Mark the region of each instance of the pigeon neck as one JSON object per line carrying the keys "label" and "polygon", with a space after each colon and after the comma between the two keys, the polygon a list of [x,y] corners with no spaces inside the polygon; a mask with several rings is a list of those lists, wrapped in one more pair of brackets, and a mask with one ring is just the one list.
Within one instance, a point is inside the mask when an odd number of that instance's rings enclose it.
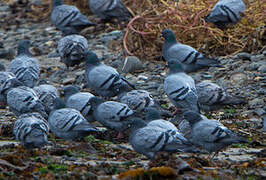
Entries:
{"label": "pigeon neck", "polygon": [[57,109],[55,110],[60,109],[61,109],[66,107],[64,101],[62,99],[58,98],[55,99],[54,109]]}
{"label": "pigeon neck", "polygon": [[174,35],[170,35],[172,36],[168,36],[166,39],[166,43],[172,45],[172,44],[176,44],[177,43],[176,38]]}
{"label": "pigeon neck", "polygon": [[20,55],[31,55],[30,50],[29,52],[29,47],[25,46],[20,46],[19,45],[17,54]]}
{"label": "pigeon neck", "polygon": [[55,8],[53,7],[59,6],[63,4],[62,1],[63,0],[53,0],[53,2],[52,7]]}
{"label": "pigeon neck", "polygon": [[67,101],[69,97],[79,92],[79,91],[72,90],[70,91],[64,92],[65,101],[66,99]]}
{"label": "pigeon neck", "polygon": [[152,120],[156,120],[161,118],[159,112],[158,112],[154,110],[155,111],[149,112],[147,113],[145,117],[145,120],[152,121]]}
{"label": "pigeon neck", "polygon": [[90,99],[90,103],[93,110],[97,109],[98,106],[104,102],[104,100],[100,98],[96,98],[94,97]]}
{"label": "pigeon neck", "polygon": [[132,131],[130,132],[133,132],[137,130],[138,129],[145,127],[147,125],[145,121],[141,119],[137,119],[139,118],[135,119],[132,119],[130,124],[131,124],[130,130]]}

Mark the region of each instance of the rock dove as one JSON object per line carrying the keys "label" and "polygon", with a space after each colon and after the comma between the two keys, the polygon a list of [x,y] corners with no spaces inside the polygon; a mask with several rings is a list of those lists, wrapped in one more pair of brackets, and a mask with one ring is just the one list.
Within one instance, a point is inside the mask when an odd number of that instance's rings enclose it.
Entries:
{"label": "rock dove", "polygon": [[241,0],[219,0],[213,8],[209,15],[205,18],[205,21],[214,23],[218,28],[224,29],[227,24],[235,24],[239,21],[240,21],[242,17],[241,16],[244,12],[246,7],[245,6],[244,2]]}
{"label": "rock dove", "polygon": [[144,155],[148,158],[153,160],[157,152],[199,152],[197,148],[195,147],[185,138],[181,134],[174,130],[175,131],[165,129],[157,126],[151,125],[147,125],[142,119],[136,118],[135,119],[131,119],[131,124],[130,122],[129,126],[131,130],[129,141],[135,151]]}
{"label": "rock dove", "polygon": [[143,111],[143,110],[147,107],[153,106],[155,103],[149,92],[144,90],[130,90],[132,91],[127,91],[119,94],[118,97],[119,102],[126,104],[133,110],[139,112]]}
{"label": "rock dove", "polygon": [[82,36],[78,35],[68,35],[70,36],[66,36],[59,40],[57,48],[57,52],[59,55],[62,63],[66,64],[67,68],[77,65],[84,61],[84,53],[88,48],[88,42],[86,38]]}
{"label": "rock dove", "polygon": [[93,97],[90,99],[91,107],[92,105],[93,116],[96,120],[106,127],[114,130],[118,132],[120,136],[122,132],[127,129],[128,122],[131,117],[132,117],[133,113],[133,111],[125,104],[113,101],[108,101],[104,102],[104,100],[98,97]]}
{"label": "rock dove", "polygon": [[59,97],[60,97],[58,90],[53,86],[48,84],[44,84],[37,86],[33,88],[37,93],[39,97],[39,98],[43,105],[47,114],[51,113],[50,112],[53,108],[53,104],[55,99]]}
{"label": "rock dove", "polygon": [[80,92],[79,88],[77,86],[71,85],[69,85],[63,88],[64,92],[64,96],[66,104],[66,107],[75,109],[81,112],[82,115],[90,122],[94,121],[91,110],[90,99],[95,96],[94,95],[88,92]]}
{"label": "rock dove", "polygon": [[243,137],[239,137],[237,134],[230,130],[226,127],[216,120],[210,120],[196,112],[190,111],[188,111],[183,114],[185,119],[190,122],[191,128],[191,137],[190,141],[195,145],[199,146],[211,153],[211,152],[215,152],[217,153],[222,149],[234,143],[247,143],[247,142]]}
{"label": "rock dove", "polygon": [[47,118],[47,113],[46,115],[45,109],[40,100],[36,92],[32,89],[28,87],[24,86],[18,86],[20,87],[12,88],[7,94],[7,103],[11,111],[17,116],[21,115],[21,114],[33,112],[38,112],[45,118]]}
{"label": "rock dove", "polygon": [[209,58],[202,54],[198,52],[193,48],[190,46],[177,42],[175,35],[172,31],[168,29],[164,29],[162,32],[162,36],[164,37],[165,41],[162,48],[162,54],[164,59],[168,62],[171,60],[175,60],[181,63],[182,66],[185,72],[191,72],[196,71],[202,68],[207,67],[213,66],[216,67],[221,67],[221,66],[217,60]]}
{"label": "rock dove", "polygon": [[15,121],[13,129],[13,134],[15,135],[16,139],[20,141],[23,147],[27,148],[28,149],[36,148],[40,148],[46,145],[46,144],[50,144],[47,137],[49,132],[49,128],[47,123],[43,117],[40,114],[36,113],[29,113],[27,114],[23,114]]}
{"label": "rock dove", "polygon": [[54,105],[55,103],[54,109],[50,114],[48,120],[49,126],[51,130],[55,135],[56,136],[70,141],[83,138],[87,136],[93,132],[98,132],[99,130],[88,123],[88,122],[81,114],[78,110],[71,108],[67,108],[65,107],[65,103],[60,98],[56,98]]}
{"label": "rock dove", "polygon": [[8,67],[8,71],[14,73],[19,81],[21,81],[24,85],[32,88],[33,87],[36,85],[39,79],[40,69],[38,61],[34,58],[32,56],[29,50],[30,42],[29,40],[21,40],[20,42],[19,40],[18,48],[17,57],[11,61]]}
{"label": "rock dove", "polygon": [[134,86],[130,83],[113,68],[102,63],[101,63],[96,54],[91,51],[87,51],[85,54],[86,68],[85,77],[87,81],[87,86],[92,89],[99,95],[105,97],[112,97],[117,95],[126,88],[128,89],[133,88],[134,90]]}
{"label": "rock dove", "polygon": [[107,21],[113,18],[116,18],[120,20],[121,21],[128,21],[132,16],[131,14],[121,1],[122,0],[89,0],[89,6],[92,12],[102,19],[102,20]]}
{"label": "rock dove", "polygon": [[197,84],[196,85],[197,92],[199,105],[200,105],[201,109],[207,110],[211,110],[218,106],[216,105],[220,105],[233,104],[231,105],[237,104],[241,104],[245,102],[244,100],[236,97],[234,97],[229,94],[221,87],[216,84],[206,81],[204,81]]}
{"label": "rock dove", "polygon": [[6,99],[7,94],[9,90],[16,87],[24,85],[19,81],[18,81],[15,75],[11,72],[0,71],[0,105],[1,107],[5,107],[7,102]]}
{"label": "rock dove", "polygon": [[181,65],[178,61],[172,60],[168,62],[168,65],[170,69],[168,74],[164,81],[164,89],[167,95],[170,100],[179,110],[184,111],[188,110],[199,111],[198,106],[198,98],[195,86],[194,80],[189,76],[185,73]]}
{"label": "rock dove", "polygon": [[77,34],[82,30],[87,27],[96,25],[92,23],[74,6],[68,5],[64,5],[62,2],[62,0],[53,0],[53,5],[52,12],[50,17],[51,21],[52,24],[65,35]]}

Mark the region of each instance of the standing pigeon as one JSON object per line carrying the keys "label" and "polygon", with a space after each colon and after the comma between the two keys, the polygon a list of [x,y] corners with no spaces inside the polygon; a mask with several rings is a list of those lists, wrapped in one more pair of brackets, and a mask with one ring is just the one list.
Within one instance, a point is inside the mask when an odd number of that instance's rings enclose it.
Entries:
{"label": "standing pigeon", "polygon": [[102,63],[101,63],[96,54],[91,51],[87,51],[85,59],[86,63],[86,72],[85,77],[87,81],[87,86],[92,89],[99,95],[105,97],[112,97],[118,95],[125,88],[130,89],[130,87],[134,88],[134,86],[130,83],[123,77],[113,68]]}
{"label": "standing pigeon", "polygon": [[118,137],[122,137],[122,132],[127,129],[128,122],[131,117],[132,117],[133,113],[133,111],[125,104],[113,101],[108,101],[104,102],[104,100],[98,97],[93,97],[90,99],[91,107],[92,105],[93,116],[96,120],[106,127],[114,130],[118,132],[119,132]]}
{"label": "standing pigeon", "polygon": [[111,20],[112,18],[116,18],[120,20],[121,21],[128,21],[132,16],[131,14],[121,1],[122,0],[89,0],[89,6],[92,12],[105,21]]}
{"label": "standing pigeon", "polygon": [[68,68],[79,64],[84,61],[84,53],[88,48],[88,42],[86,38],[82,36],[78,35],[68,35],[70,36],[66,36],[59,40],[57,48],[57,52],[59,55],[61,59],[61,63],[62,61],[67,67]]}
{"label": "standing pigeon", "polygon": [[204,81],[197,84],[196,85],[197,92],[198,96],[198,101],[201,108],[202,109],[207,110],[211,110],[218,106],[216,105],[220,105],[233,104],[231,105],[241,104],[245,102],[244,100],[236,97],[234,97],[229,94],[221,87],[216,84],[206,81]]}
{"label": "standing pigeon", "polygon": [[55,101],[55,106],[54,110],[50,113],[48,120],[49,126],[51,130],[55,135],[56,136],[70,141],[86,137],[87,136],[91,133],[94,132],[99,132],[96,128],[89,124],[87,120],[80,114],[80,112],[74,109],[70,108],[65,108],[65,104],[64,103],[60,98],[56,98]]}
{"label": "standing pigeon", "polygon": [[49,128],[47,123],[43,117],[40,114],[36,113],[31,113],[27,114],[23,114],[15,121],[13,129],[13,134],[15,135],[16,139],[20,141],[23,147],[27,148],[28,149],[36,148],[40,148],[46,145],[47,144],[49,144],[48,139],[47,137],[49,132]]}
{"label": "standing pigeon", "polygon": [[218,61],[214,59],[209,58],[198,52],[193,48],[190,46],[177,42],[175,35],[172,31],[168,29],[164,29],[162,32],[162,36],[164,37],[165,41],[162,48],[162,54],[164,59],[168,62],[172,60],[174,60],[180,62],[185,72],[191,72],[196,71],[202,68],[207,67],[213,66],[216,67],[221,67]]}
{"label": "standing pigeon", "polygon": [[63,88],[64,92],[65,101],[66,103],[66,107],[75,109],[77,110],[90,122],[94,121],[94,119],[92,117],[91,107],[90,100],[94,95],[88,92],[80,92],[79,88],[73,85],[69,85]]}
{"label": "standing pigeon", "polygon": [[246,7],[245,6],[244,2],[241,0],[219,0],[213,8],[209,15],[205,18],[205,21],[214,23],[218,28],[223,29],[225,28],[227,24],[235,24],[239,21],[240,21],[242,17],[241,16],[244,12]]}
{"label": "standing pigeon", "polygon": [[82,30],[87,27],[96,25],[92,23],[74,6],[68,5],[64,5],[62,2],[62,0],[53,0],[52,11],[50,19],[52,24],[65,35],[77,34]]}
{"label": "standing pigeon", "polygon": [[39,79],[40,69],[38,61],[34,58],[32,56],[29,50],[30,45],[30,41],[28,40],[21,40],[20,42],[19,40],[18,48],[17,57],[11,61],[8,67],[8,71],[14,73],[19,81],[21,81],[24,85],[32,88],[33,87],[36,85]]}
{"label": "standing pigeon", "polygon": [[172,60],[168,62],[168,65],[170,69],[168,74],[164,81],[164,89],[167,95],[170,100],[179,110],[184,111],[188,110],[199,111],[198,106],[198,98],[195,86],[194,80],[189,76],[185,73],[181,65],[178,61]]}
{"label": "standing pigeon", "polygon": [[37,86],[33,88],[37,93],[39,97],[39,98],[43,105],[47,114],[49,114],[53,107],[54,100],[60,96],[58,91],[54,86],[47,84],[43,84],[38,86]]}
{"label": "standing pigeon", "polygon": [[45,118],[47,118],[47,113],[46,115],[45,109],[40,100],[36,92],[32,89],[28,87],[24,86],[20,86],[10,90],[7,94],[7,103],[11,111],[17,116],[21,115],[21,114],[33,112],[38,112]]}
{"label": "standing pigeon", "polygon": [[181,134],[176,131],[169,131],[166,129],[156,126],[151,125],[147,125],[142,119],[137,118],[133,119],[132,119],[130,124],[129,124],[131,131],[129,141],[135,151],[144,155],[148,158],[153,160],[157,152],[198,152],[197,148],[196,148],[185,138]]}
{"label": "standing pigeon", "polygon": [[192,129],[191,130],[191,137],[190,141],[195,145],[199,146],[211,153],[212,152],[216,152],[215,154],[222,149],[234,143],[247,143],[247,142],[244,138],[240,137],[235,133],[224,126],[219,122],[216,120],[210,120],[196,112],[190,111],[188,111],[184,113],[184,117],[190,124]]}

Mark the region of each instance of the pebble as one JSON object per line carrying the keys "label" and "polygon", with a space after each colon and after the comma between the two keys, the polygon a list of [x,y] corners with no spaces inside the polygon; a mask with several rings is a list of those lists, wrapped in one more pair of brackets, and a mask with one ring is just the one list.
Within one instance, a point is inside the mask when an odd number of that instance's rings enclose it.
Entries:
{"label": "pebble", "polygon": [[238,58],[245,60],[250,60],[251,58],[251,54],[244,52],[240,52],[242,53],[239,53],[235,56]]}
{"label": "pebble", "polygon": [[264,100],[259,98],[256,98],[248,102],[249,107],[251,108],[262,107],[264,104]]}
{"label": "pebble", "polygon": [[73,77],[68,77],[70,78],[65,78],[62,83],[65,85],[67,84],[71,84],[75,82],[75,78]]}
{"label": "pebble", "polygon": [[257,55],[251,56],[251,61],[258,61],[265,60],[265,55],[261,54]]}
{"label": "pebble", "polygon": [[258,71],[262,73],[266,73],[266,65],[265,64],[261,66],[258,68]]}
{"label": "pebble", "polygon": [[136,78],[139,80],[145,80],[143,81],[148,80],[148,77],[143,75],[142,75],[140,75]]}
{"label": "pebble", "polygon": [[247,78],[247,75],[245,73],[241,72],[236,72],[238,73],[235,73],[231,76],[230,81],[231,79],[232,83],[239,85],[244,84],[242,83],[246,82]]}
{"label": "pebble", "polygon": [[124,64],[122,70],[125,73],[132,73],[143,68],[142,62],[140,61],[138,57],[134,56],[129,56],[125,58]]}

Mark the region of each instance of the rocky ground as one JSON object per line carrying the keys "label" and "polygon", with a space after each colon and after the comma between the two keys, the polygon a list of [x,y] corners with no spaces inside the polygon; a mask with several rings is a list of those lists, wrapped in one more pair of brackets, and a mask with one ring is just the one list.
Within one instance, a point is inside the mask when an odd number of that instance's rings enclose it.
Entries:
{"label": "rocky ground", "polygon": [[[250,54],[243,52],[233,56],[220,58],[224,68],[211,68],[190,74],[196,81],[209,80],[226,88],[228,92],[245,98],[247,104],[236,106],[226,106],[219,110],[211,112],[202,112],[209,117],[217,119],[230,128],[249,139],[250,144],[241,144],[234,145],[222,152],[211,161],[207,154],[195,155],[182,153],[169,156],[162,154],[154,162],[150,162],[143,156],[134,152],[125,139],[121,141],[116,140],[114,132],[103,129],[103,133],[86,137],[85,141],[75,142],[71,148],[68,142],[59,139],[50,134],[49,139],[55,145],[46,147],[41,151],[37,150],[29,151],[22,148],[12,135],[12,127],[16,117],[7,109],[0,109],[0,179],[52,179],[56,178],[63,179],[106,179],[127,179],[138,176],[144,179],[252,179],[266,179],[266,173],[265,128],[263,131],[263,119],[265,119],[266,83],[266,51],[255,54]],[[38,60],[41,66],[41,79],[61,89],[63,85],[75,84],[83,88],[83,92],[88,90],[85,86],[84,75],[84,65],[69,70],[60,62],[59,58],[47,58],[48,54],[55,50],[58,41],[61,37],[61,33],[52,26],[49,21],[33,22],[28,18],[24,18],[5,3],[0,3],[1,28],[0,33],[0,61],[6,65],[15,57],[17,41],[21,39],[30,39],[33,43],[31,51]],[[90,49],[96,52],[103,62],[116,68],[120,71],[130,71],[122,74],[132,82],[136,84],[137,88],[147,90],[160,102],[161,106],[171,111],[175,108],[168,100],[163,90],[163,80],[167,72],[163,61],[156,61],[148,59],[141,59],[140,69],[133,71],[128,64],[123,69],[125,57],[122,46],[123,30],[109,31],[101,26],[89,29],[83,34],[88,40]],[[134,61],[136,57],[128,57]],[[91,143],[92,147],[87,144]]]}

